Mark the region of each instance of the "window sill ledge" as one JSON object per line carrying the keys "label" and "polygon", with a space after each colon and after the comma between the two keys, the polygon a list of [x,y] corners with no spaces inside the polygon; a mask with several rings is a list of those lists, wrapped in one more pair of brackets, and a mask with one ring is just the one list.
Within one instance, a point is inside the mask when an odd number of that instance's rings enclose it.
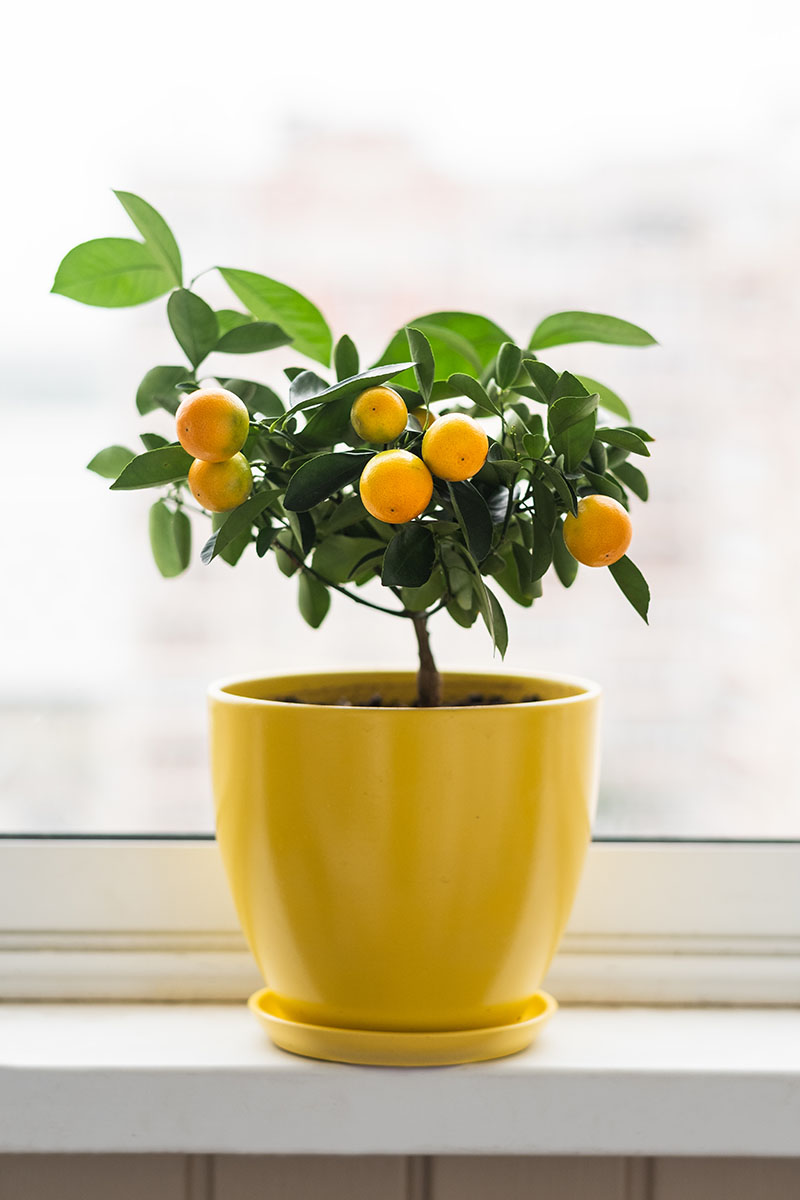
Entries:
{"label": "window sill ledge", "polygon": [[0,1152],[96,1152],[425,1154],[800,1155],[800,1009],[564,1008],[528,1052],[492,1063],[423,1070],[362,1068],[304,1060],[273,1049],[243,1005],[7,1004],[0,1007]]}

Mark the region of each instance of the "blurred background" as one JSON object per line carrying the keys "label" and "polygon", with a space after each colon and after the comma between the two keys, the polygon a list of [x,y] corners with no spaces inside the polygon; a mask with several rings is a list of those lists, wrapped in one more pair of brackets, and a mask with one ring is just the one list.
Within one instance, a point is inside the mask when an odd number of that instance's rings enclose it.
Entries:
{"label": "blurred background", "polygon": [[[593,375],[618,391],[657,441],[647,467],[652,500],[634,504],[633,556],[654,592],[648,630],[603,571],[583,570],[570,592],[548,575],[543,598],[526,612],[508,603],[510,671],[566,671],[599,679],[606,692],[600,834],[610,836],[800,838],[797,459],[800,433],[800,87],[796,65],[800,12],[790,0],[720,4],[674,0],[668,9],[626,0],[541,7],[509,0],[484,8],[409,1],[399,8],[352,0],[337,4],[188,6],[144,0],[127,19],[99,2],[16,9],[3,74],[3,286],[0,290],[2,585],[0,589],[0,833],[203,833],[214,828],[206,765],[204,686],[219,675],[345,666],[414,666],[415,645],[386,620],[337,598],[321,631],[309,631],[295,610],[296,584],[250,550],[234,571],[219,560],[163,582],[151,560],[146,526],[152,493],[111,494],[84,466],[99,448],[168,429],[168,417],[137,417],[134,390],[149,366],[182,361],[164,316],[165,300],[118,312],[84,307],[48,293],[60,257],[77,242],[100,236],[137,236],[110,189],[135,191],[162,212],[176,233],[189,277],[216,263],[263,272],[306,292],[371,363],[398,326],[437,308],[485,312],[523,343],[544,314],[569,308],[607,312],[645,326],[661,344],[648,350],[581,345],[543,354],[553,366]],[[491,645],[482,627],[461,631],[442,614],[431,629],[442,668],[492,667]],[[275,384],[297,356],[283,351],[231,360],[231,372]],[[221,281],[209,274],[197,289],[219,307],[231,301]],[[198,520],[195,558],[206,532]]]}

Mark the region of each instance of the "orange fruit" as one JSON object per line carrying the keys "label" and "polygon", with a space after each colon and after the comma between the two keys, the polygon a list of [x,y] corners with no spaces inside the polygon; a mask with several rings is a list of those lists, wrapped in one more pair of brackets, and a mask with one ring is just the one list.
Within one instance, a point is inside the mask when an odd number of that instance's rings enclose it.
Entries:
{"label": "orange fruit", "polygon": [[211,512],[227,512],[236,508],[247,499],[252,488],[253,479],[249,462],[243,454],[237,453],[224,462],[209,462],[197,458],[188,471],[188,482],[193,495],[203,508]]}
{"label": "orange fruit", "polygon": [[430,472],[422,460],[408,451],[396,449],[379,452],[367,463],[360,477],[359,489],[363,504],[371,515],[381,521],[394,524],[403,524],[420,515],[427,507],[431,499],[433,490],[433,480]]}
{"label": "orange fruit", "polygon": [[240,398],[230,391],[220,388],[208,388],[198,390],[184,397],[176,413],[176,424],[178,440],[185,450],[196,459],[216,463],[229,459],[241,449],[247,438],[249,430],[249,414],[246,406]]}
{"label": "orange fruit", "polygon": [[417,420],[424,433],[436,419],[436,415],[431,411],[422,406],[420,406],[410,411],[410,414]]}
{"label": "orange fruit", "polygon": [[632,524],[629,514],[619,502],[609,496],[594,494],[582,498],[578,501],[577,517],[570,513],[565,518],[563,529],[564,541],[570,553],[578,562],[591,567],[601,567],[615,563],[624,555],[630,544],[632,536]]}
{"label": "orange fruit", "polygon": [[427,429],[422,442],[422,457],[433,474],[447,481],[462,481],[470,478],[480,470],[486,459],[488,451],[488,438],[482,427],[472,418],[464,414],[452,413],[440,417]]}
{"label": "orange fruit", "polygon": [[379,386],[365,389],[356,399],[351,408],[350,419],[357,436],[362,440],[371,444],[381,444],[395,441],[406,427],[408,411],[405,403],[400,395],[390,387]]}

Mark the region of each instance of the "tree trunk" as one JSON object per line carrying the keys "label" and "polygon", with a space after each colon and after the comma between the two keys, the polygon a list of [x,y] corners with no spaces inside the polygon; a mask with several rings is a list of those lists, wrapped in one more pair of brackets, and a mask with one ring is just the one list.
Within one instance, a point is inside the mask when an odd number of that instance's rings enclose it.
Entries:
{"label": "tree trunk", "polygon": [[441,705],[441,677],[436,666],[431,649],[427,626],[427,615],[421,612],[412,616],[412,621],[417,640],[419,653],[419,668],[417,676],[417,699],[419,707],[435,707]]}

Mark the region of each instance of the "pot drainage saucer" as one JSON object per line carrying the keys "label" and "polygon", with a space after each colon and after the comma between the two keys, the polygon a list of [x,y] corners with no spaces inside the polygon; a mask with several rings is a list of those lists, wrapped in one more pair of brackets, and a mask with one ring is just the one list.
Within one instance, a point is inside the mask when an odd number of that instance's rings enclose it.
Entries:
{"label": "pot drainage saucer", "polygon": [[556,1000],[543,990],[530,996],[519,1021],[501,1026],[439,1032],[406,1032],[337,1028],[294,1021],[283,1015],[277,996],[267,987],[251,995],[248,1005],[275,1044],[285,1050],[306,1057],[357,1064],[412,1067],[450,1065],[494,1059],[520,1052],[531,1043],[557,1009]]}

